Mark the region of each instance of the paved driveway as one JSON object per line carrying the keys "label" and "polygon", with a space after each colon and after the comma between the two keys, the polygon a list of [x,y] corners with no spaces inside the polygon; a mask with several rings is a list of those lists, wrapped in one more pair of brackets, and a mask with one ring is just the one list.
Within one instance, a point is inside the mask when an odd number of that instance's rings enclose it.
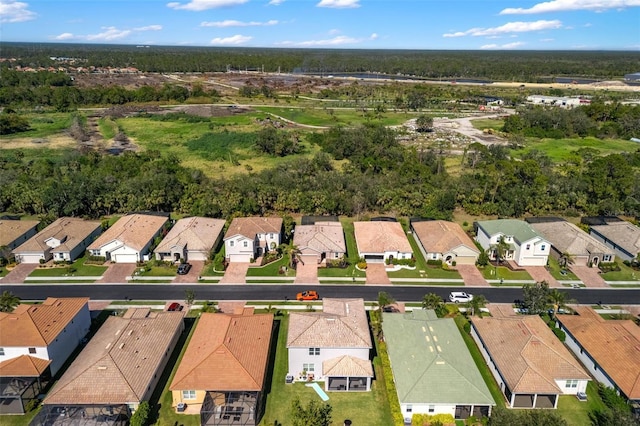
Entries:
{"label": "paved driveway", "polygon": [[220,279],[219,284],[245,284],[246,282],[245,278],[250,264],[249,262],[230,262],[225,271],[224,276]]}
{"label": "paved driveway", "polygon": [[591,268],[587,266],[582,266],[572,265],[570,268],[573,273],[584,283],[586,287],[609,287],[599,273],[599,268],[595,267]]}
{"label": "paved driveway", "polygon": [[366,279],[365,284],[380,285],[387,285],[392,284],[387,274],[386,269],[386,265],[383,263],[368,263],[366,271]]}
{"label": "paved driveway", "polygon": [[108,264],[108,268],[103,275],[102,279],[96,282],[103,283],[127,283],[126,277],[132,276],[136,268],[136,264],[132,263],[115,263],[113,264]]}
{"label": "paved driveway", "polygon": [[22,263],[15,266],[0,282],[0,283],[4,284],[13,283],[23,283],[26,277],[32,272],[40,265],[36,264],[32,264]]}
{"label": "paved driveway", "polygon": [[457,264],[455,268],[459,273],[463,280],[465,285],[470,287],[475,286],[488,286],[489,284],[475,265],[461,265]]}
{"label": "paved driveway", "polygon": [[301,262],[298,262],[296,269],[296,276],[294,282],[296,284],[318,284],[319,282],[317,268],[318,270],[317,260],[317,256],[313,255],[314,256],[301,256]]}
{"label": "paved driveway", "polygon": [[177,275],[173,283],[194,283],[198,282],[198,278],[202,275],[201,274],[204,267],[204,261],[190,261],[191,268],[187,274],[183,275]]}
{"label": "paved driveway", "polygon": [[549,285],[549,287],[563,287],[550,273],[544,266],[527,266],[524,268],[535,281],[538,282],[546,281]]}

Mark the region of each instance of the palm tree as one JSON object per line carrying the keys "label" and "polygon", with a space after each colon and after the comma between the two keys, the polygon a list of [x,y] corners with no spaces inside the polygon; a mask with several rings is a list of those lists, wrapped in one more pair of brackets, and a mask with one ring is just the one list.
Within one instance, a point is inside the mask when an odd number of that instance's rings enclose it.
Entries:
{"label": "palm tree", "polygon": [[444,302],[441,297],[434,293],[428,293],[423,297],[422,301],[422,305],[423,309],[433,309],[438,317],[443,317],[446,313],[446,308]]}
{"label": "palm tree", "polygon": [[551,303],[553,307],[553,318],[555,319],[557,314],[560,309],[565,307],[567,302],[567,293],[554,288],[549,291],[548,298],[549,303]]}
{"label": "palm tree", "polygon": [[20,303],[20,298],[16,296],[10,291],[3,291],[2,295],[0,295],[0,312],[12,312]]}
{"label": "palm tree", "polygon": [[562,268],[566,268],[569,266],[574,264],[574,259],[573,255],[567,252],[563,252],[559,258],[558,259],[558,265]]}
{"label": "palm tree", "polygon": [[496,260],[498,264],[502,263],[506,258],[508,252],[511,246],[505,241],[504,236],[501,236],[496,244],[493,245],[492,248],[495,254]]}
{"label": "palm tree", "polygon": [[470,301],[466,303],[466,307],[471,311],[471,315],[476,315],[481,316],[481,309],[485,307],[488,301],[484,295],[478,295],[473,297]]}
{"label": "palm tree", "polygon": [[302,253],[298,247],[298,246],[290,242],[290,243],[281,245],[280,248],[283,254],[289,256],[289,268],[295,269],[298,262],[303,263],[301,257]]}
{"label": "palm tree", "polygon": [[389,293],[385,292],[379,292],[378,295],[378,312],[380,315],[380,321],[382,321],[382,317],[381,314],[384,307],[392,304],[396,301],[395,300]]}

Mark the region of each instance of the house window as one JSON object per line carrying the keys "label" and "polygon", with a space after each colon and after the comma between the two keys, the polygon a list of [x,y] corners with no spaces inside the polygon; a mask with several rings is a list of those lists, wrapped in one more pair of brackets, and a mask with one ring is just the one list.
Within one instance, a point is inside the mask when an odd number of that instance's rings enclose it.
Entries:
{"label": "house window", "polygon": [[269,236],[270,239],[274,239],[274,234],[272,233],[270,233]]}
{"label": "house window", "polygon": [[603,262],[611,262],[611,255],[603,255]]}
{"label": "house window", "polygon": [[541,251],[545,251],[546,247],[545,243],[544,245],[543,243],[541,246]]}
{"label": "house window", "polygon": [[194,390],[183,390],[182,393],[182,399],[185,400],[192,400],[196,399],[196,391]]}
{"label": "house window", "polygon": [[307,372],[314,372],[315,370],[315,364],[313,363],[303,363],[303,370]]}
{"label": "house window", "polygon": [[248,247],[248,242],[246,241],[244,241],[243,244],[244,247]]}
{"label": "house window", "polygon": [[530,250],[530,244],[527,244],[526,246],[526,250]]}
{"label": "house window", "polygon": [[412,413],[412,405],[407,405],[406,408],[406,412],[408,413]]}
{"label": "house window", "polygon": [[568,388],[577,388],[578,382],[578,380],[576,379],[570,379],[566,381],[565,387]]}
{"label": "house window", "polygon": [[319,356],[320,354],[320,348],[309,348],[309,355],[314,355]]}
{"label": "house window", "polygon": [[4,356],[5,354],[4,348],[0,348],[0,356]]}
{"label": "house window", "polygon": [[432,259],[437,259],[437,254],[435,253],[432,254]]}
{"label": "house window", "polygon": [[230,247],[234,247],[234,241],[230,241],[229,243]]}
{"label": "house window", "polygon": [[435,410],[435,405],[429,405],[428,407],[428,411],[429,413],[433,413]]}
{"label": "house window", "polygon": [[34,347],[30,347],[28,350],[30,354],[35,354],[36,352],[36,348]]}

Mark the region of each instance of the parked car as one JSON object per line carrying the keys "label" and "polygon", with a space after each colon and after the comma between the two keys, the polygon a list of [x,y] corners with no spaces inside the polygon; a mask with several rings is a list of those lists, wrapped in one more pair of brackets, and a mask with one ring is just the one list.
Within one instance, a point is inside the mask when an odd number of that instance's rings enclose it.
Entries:
{"label": "parked car", "polygon": [[469,294],[465,292],[451,292],[449,295],[449,301],[453,303],[465,303],[469,302],[473,299],[473,295]]}
{"label": "parked car", "polygon": [[183,263],[178,266],[177,273],[180,275],[186,275],[189,271],[191,269],[191,265],[188,263]]}
{"label": "parked car", "polygon": [[182,305],[176,302],[174,302],[170,304],[167,310],[170,311],[182,311],[183,307]]}
{"label": "parked car", "polygon": [[318,300],[319,296],[317,292],[313,290],[311,290],[307,291],[301,292],[297,294],[296,299],[299,301],[305,301]]}

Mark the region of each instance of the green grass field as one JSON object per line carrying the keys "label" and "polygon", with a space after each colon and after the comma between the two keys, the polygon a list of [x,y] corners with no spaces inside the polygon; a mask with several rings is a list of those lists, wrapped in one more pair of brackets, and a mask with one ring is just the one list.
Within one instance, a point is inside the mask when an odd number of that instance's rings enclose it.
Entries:
{"label": "green grass field", "polygon": [[75,276],[97,277],[102,275],[106,271],[107,267],[106,266],[87,264],[88,265],[83,264],[87,258],[83,257],[74,261],[72,265],[62,265],[51,267],[41,268],[37,268],[29,275],[32,277],[54,277]]}
{"label": "green grass field", "polygon": [[622,269],[619,271],[614,271],[601,274],[602,278],[607,281],[637,281],[638,285],[640,285],[640,271],[637,271],[619,261],[618,262],[618,266]]}
{"label": "green grass field", "polygon": [[525,271],[513,271],[506,267],[501,266],[496,268],[490,265],[486,267],[479,269],[485,279],[490,280],[497,280],[501,279],[506,280],[532,280],[531,276]]}
{"label": "green grass field", "polygon": [[471,121],[472,126],[477,129],[482,130],[487,128],[495,130],[501,130],[504,124],[504,120],[496,119],[476,119]]}
{"label": "green grass field", "polygon": [[415,114],[392,112],[388,111],[377,115],[370,111],[366,113],[355,109],[340,109],[328,107],[319,108],[293,107],[277,107],[261,106],[256,108],[257,110],[270,113],[304,125],[319,126],[327,127],[341,125],[354,125],[367,122],[373,122],[389,126],[402,124],[408,120],[415,117]]}
{"label": "green grass field", "polygon": [[2,138],[8,140],[20,138],[43,138],[57,134],[70,127],[71,123],[72,114],[68,113],[42,113],[40,114],[25,114],[24,116],[29,122],[31,130],[24,132],[8,135],[3,135]]}
{"label": "green grass field", "polygon": [[523,149],[515,150],[511,150],[511,154],[516,158],[520,158],[525,154],[533,150],[541,151],[545,153],[555,162],[564,162],[576,156],[575,152],[582,148],[589,148],[597,150],[600,155],[607,155],[615,153],[634,152],[640,148],[640,144],[625,140],[601,140],[591,137],[586,138],[550,139],[528,139]]}

